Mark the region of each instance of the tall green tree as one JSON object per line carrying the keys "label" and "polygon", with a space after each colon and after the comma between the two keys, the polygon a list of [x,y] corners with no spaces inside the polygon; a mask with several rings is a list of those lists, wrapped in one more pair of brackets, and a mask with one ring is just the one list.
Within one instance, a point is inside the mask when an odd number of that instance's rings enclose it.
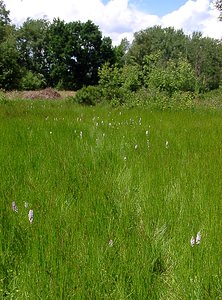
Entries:
{"label": "tall green tree", "polygon": [[114,50],[115,54],[115,62],[119,67],[123,67],[123,66],[126,62],[126,56],[128,51],[130,47],[130,42],[125,38],[123,38],[118,46],[115,46]]}
{"label": "tall green tree", "polygon": [[7,33],[7,27],[10,26],[11,21],[9,17],[10,12],[7,10],[5,5],[3,1],[1,0],[0,1],[0,41],[1,43],[4,39]]}
{"label": "tall green tree", "polygon": [[[159,64],[164,67],[167,67],[169,61],[173,61],[175,65],[178,65],[178,61],[182,58],[190,63],[195,72],[195,74],[198,83],[196,87],[201,91],[218,88],[221,82],[222,59],[221,50],[222,45],[220,41],[207,37],[203,37],[201,33],[195,31],[192,36],[185,35],[182,30],[176,30],[170,27],[168,28],[162,28],[159,26],[155,26],[136,33],[132,44],[127,54],[127,63],[137,62],[142,68],[144,65],[144,58],[147,56],[151,57],[156,55],[158,53]],[[150,59],[149,65],[153,63]],[[156,63],[154,66],[157,67]]]}
{"label": "tall green tree", "polygon": [[188,46],[188,59],[192,65],[194,69],[199,82],[199,89],[203,91],[218,88],[221,82],[222,76],[222,46],[221,42],[212,38],[207,37],[203,37],[200,32],[194,32],[191,37]]}
{"label": "tall green tree", "polygon": [[0,1],[0,88],[6,89],[8,90],[13,89],[18,87],[21,76],[21,69],[19,63],[19,54],[16,47],[16,29],[11,23],[9,16],[10,12],[7,10],[5,5],[3,1]]}
{"label": "tall green tree", "polygon": [[80,89],[83,85],[96,84],[98,81],[98,68],[106,61],[112,62],[114,59],[114,52],[112,47],[111,38],[102,38],[102,35],[98,27],[93,22],[89,21],[82,23],[80,21],[67,23],[59,19],[55,19],[52,24],[51,24],[47,33],[47,49],[46,47],[48,68],[50,72],[50,84],[53,86],[58,86],[67,89]]}
{"label": "tall green tree", "polygon": [[33,20],[28,18],[19,29],[17,35],[17,47],[19,51],[20,55],[20,62],[24,69],[24,71],[31,72],[34,74],[40,74],[47,77],[47,73],[46,56],[45,50],[47,42],[46,38],[46,34],[48,29],[49,23],[47,20],[43,19]]}
{"label": "tall green tree", "polygon": [[156,52],[160,51],[162,53],[162,57],[166,62],[170,59],[178,59],[182,53],[185,57],[186,53],[187,43],[188,39],[186,35],[184,34],[182,30],[175,30],[173,27],[163,28],[160,26],[155,26],[138,32],[134,34],[134,39],[130,48],[127,55],[127,61],[131,61],[133,60],[142,65],[143,61],[145,55],[149,55]]}

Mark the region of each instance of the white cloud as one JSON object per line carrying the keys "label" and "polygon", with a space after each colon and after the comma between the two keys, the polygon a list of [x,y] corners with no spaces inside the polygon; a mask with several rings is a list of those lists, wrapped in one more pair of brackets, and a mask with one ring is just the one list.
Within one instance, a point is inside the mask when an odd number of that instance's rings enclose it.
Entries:
{"label": "white cloud", "polygon": [[182,6],[178,9],[166,15],[161,18],[156,15],[151,15],[138,10],[135,6],[131,6],[128,0],[110,0],[106,5],[100,0],[65,0],[61,1],[49,0],[5,0],[6,8],[10,10],[10,16],[14,24],[21,24],[27,17],[34,18],[41,18],[45,16],[50,20],[57,17],[68,22],[80,20],[84,22],[90,19],[97,25],[98,25],[105,36],[110,36],[115,44],[118,44],[122,38],[126,37],[131,41],[133,37],[133,33],[151,26],[158,25],[162,25],[163,27],[172,26],[176,28],[182,28],[186,33],[190,33],[194,31],[201,31],[205,35],[217,38],[222,38],[222,22],[218,22],[218,13],[210,4],[211,0],[197,0],[195,1],[189,0]]}
{"label": "white cloud", "polygon": [[212,6],[211,1],[207,0],[197,0],[195,1],[189,0],[177,10],[164,16],[161,21],[164,27],[171,26],[175,27],[177,29],[183,28],[184,32],[190,34],[195,31],[200,31],[206,36],[210,36],[214,38],[218,38],[218,39],[222,38],[222,23],[218,21],[218,16],[219,14],[217,10]]}

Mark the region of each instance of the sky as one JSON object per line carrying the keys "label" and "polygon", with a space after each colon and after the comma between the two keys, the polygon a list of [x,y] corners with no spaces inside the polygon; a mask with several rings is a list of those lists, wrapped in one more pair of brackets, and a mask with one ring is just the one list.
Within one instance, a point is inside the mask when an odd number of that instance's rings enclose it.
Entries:
{"label": "sky", "polygon": [[195,31],[203,32],[203,36],[208,36],[218,39],[222,39],[222,22],[218,21],[218,12],[214,7],[211,0],[61,0],[4,0],[6,7],[10,12],[10,18],[15,25],[20,25],[29,17],[33,19],[43,18],[44,17],[51,21],[55,18],[59,18],[67,22],[74,21],[86,22],[87,20],[91,20],[98,25],[104,36],[110,36],[114,45],[118,45],[123,38],[127,38],[131,43],[134,33],[152,26],[157,25],[164,27],[172,26],[176,29],[183,29],[186,34],[190,34]]}

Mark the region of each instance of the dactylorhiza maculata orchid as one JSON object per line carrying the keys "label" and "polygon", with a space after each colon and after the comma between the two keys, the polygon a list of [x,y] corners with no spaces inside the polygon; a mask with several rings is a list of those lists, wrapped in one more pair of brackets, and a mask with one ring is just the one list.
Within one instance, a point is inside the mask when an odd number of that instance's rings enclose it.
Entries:
{"label": "dactylorhiza maculata orchid", "polygon": [[34,217],[33,210],[29,210],[28,216],[30,224],[31,223],[32,225]]}
{"label": "dactylorhiza maculata orchid", "polygon": [[201,232],[199,231],[196,236],[196,239],[193,235],[190,241],[191,246],[194,247],[194,245],[199,245],[201,240]]}
{"label": "dactylorhiza maculata orchid", "polygon": [[14,200],[12,203],[12,210],[16,212],[18,212],[18,208]]}

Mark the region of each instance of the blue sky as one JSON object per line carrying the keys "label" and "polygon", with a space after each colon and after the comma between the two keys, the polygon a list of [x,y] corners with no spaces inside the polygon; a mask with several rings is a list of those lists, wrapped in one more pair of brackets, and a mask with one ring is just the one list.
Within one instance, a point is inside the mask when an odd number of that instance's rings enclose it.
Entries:
{"label": "blue sky", "polygon": [[127,38],[131,43],[134,37],[134,33],[152,26],[157,25],[164,27],[173,27],[176,29],[182,29],[187,34],[191,34],[195,31],[200,31],[205,36],[222,39],[222,22],[218,22],[218,11],[212,5],[212,0],[65,0],[61,1],[53,0],[4,0],[7,9],[10,10],[10,17],[14,24],[21,25],[28,17],[33,19],[46,18],[51,21],[55,18],[59,18],[67,22],[74,21],[79,21],[83,22],[90,20],[98,25],[104,36],[110,36],[114,45],[118,45],[123,38]]}
{"label": "blue sky", "polygon": [[183,0],[141,0],[137,1],[134,1],[136,6],[138,2],[138,8],[143,10],[149,13],[155,14],[161,16],[162,16],[175,10],[176,10],[184,4],[187,2]]}
{"label": "blue sky", "polygon": [[[177,9],[187,2],[188,1],[180,0],[130,0],[129,3],[138,8],[138,9],[147,13],[154,14],[159,16],[163,16]],[[106,4],[111,0],[103,0],[103,3]]]}

